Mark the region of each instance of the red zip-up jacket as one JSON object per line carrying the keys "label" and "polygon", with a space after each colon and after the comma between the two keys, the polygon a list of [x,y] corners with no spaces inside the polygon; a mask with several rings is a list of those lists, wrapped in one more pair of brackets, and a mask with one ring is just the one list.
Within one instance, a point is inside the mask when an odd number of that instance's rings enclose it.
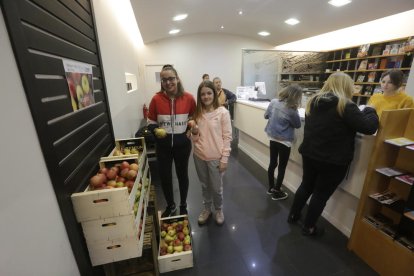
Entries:
{"label": "red zip-up jacket", "polygon": [[167,137],[158,139],[155,135],[158,145],[165,147],[171,146],[170,147],[183,145],[190,142],[189,138],[186,136],[187,124],[188,120],[194,113],[196,109],[196,103],[194,97],[189,93],[185,91],[183,95],[176,98],[170,99],[166,93],[161,90],[154,95],[149,106],[148,121],[148,129],[153,132],[155,128],[160,127],[164,128],[167,133]]}

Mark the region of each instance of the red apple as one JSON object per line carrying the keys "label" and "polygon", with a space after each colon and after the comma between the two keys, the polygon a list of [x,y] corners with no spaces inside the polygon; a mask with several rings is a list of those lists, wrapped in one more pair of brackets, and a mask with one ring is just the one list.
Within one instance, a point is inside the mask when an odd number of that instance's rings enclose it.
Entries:
{"label": "red apple", "polygon": [[125,184],[127,187],[132,189],[134,184],[134,181],[130,180],[129,180],[125,182]]}
{"label": "red apple", "polygon": [[125,176],[126,178],[129,171],[129,168],[123,168],[120,173],[121,176],[125,178]]}
{"label": "red apple", "polygon": [[121,165],[121,169],[125,169],[128,168],[129,170],[130,165],[127,161],[123,161]]}
{"label": "red apple", "polygon": [[129,165],[130,170],[133,170],[138,172],[139,167],[138,164],[134,163],[133,163]]}
{"label": "red apple", "polygon": [[105,174],[106,175],[108,171],[108,168],[104,167],[105,168],[101,168],[99,171],[99,173]]}
{"label": "red apple", "polygon": [[177,239],[175,240],[174,241],[173,246],[178,246],[182,245],[181,240]]}
{"label": "red apple", "polygon": [[179,232],[177,235],[177,238],[181,241],[183,241],[185,237],[185,234],[183,232]]}
{"label": "red apple", "polygon": [[121,177],[117,177],[116,181],[118,182],[122,182],[125,183],[126,181],[126,179],[125,178],[120,176]]}
{"label": "red apple", "polygon": [[103,178],[99,175],[93,175],[95,176],[91,177],[90,182],[91,186],[95,188],[100,187],[103,183]]}
{"label": "red apple", "polygon": [[108,179],[113,180],[117,177],[117,171],[115,169],[111,168],[110,171],[109,169],[106,175]]}
{"label": "red apple", "polygon": [[116,187],[116,181],[115,180],[111,180],[107,182],[107,186],[110,187]]}
{"label": "red apple", "polygon": [[191,245],[189,244],[185,244],[184,247],[184,251],[188,251],[192,249]]}
{"label": "red apple", "polygon": [[129,170],[127,173],[126,178],[128,178],[130,180],[135,179],[137,175],[137,172],[134,170]]}

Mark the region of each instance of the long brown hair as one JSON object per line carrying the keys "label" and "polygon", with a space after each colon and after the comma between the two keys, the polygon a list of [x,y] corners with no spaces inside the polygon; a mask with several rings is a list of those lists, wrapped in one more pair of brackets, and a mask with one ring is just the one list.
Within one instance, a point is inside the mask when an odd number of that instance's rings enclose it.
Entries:
{"label": "long brown hair", "polygon": [[[160,73],[161,75],[161,72],[167,71],[169,70],[173,72],[177,80],[177,92],[176,97],[179,97],[183,95],[184,93],[184,88],[181,79],[180,79],[176,70],[172,65],[168,64],[167,64],[163,66],[161,71]],[[164,91],[163,87],[161,82],[161,91]]]}
{"label": "long brown hair", "polygon": [[354,89],[354,82],[348,74],[341,72],[337,72],[330,75],[323,86],[320,91],[309,100],[306,107],[306,114],[310,116],[311,110],[311,104],[317,105],[320,99],[324,97],[329,93],[333,94],[338,98],[337,109],[338,114],[342,117],[347,103],[350,102]]}
{"label": "long brown hair", "polygon": [[280,101],[284,101],[285,102],[287,107],[295,109],[297,109],[300,105],[302,97],[302,92],[303,92],[302,88],[298,85],[296,83],[285,88],[279,92],[278,96]]}
{"label": "long brown hair", "polygon": [[194,120],[196,121],[200,118],[201,118],[203,111],[203,104],[201,98],[201,91],[203,87],[210,88],[213,92],[214,97],[213,100],[213,108],[216,109],[220,106],[218,100],[218,96],[215,88],[213,82],[207,80],[202,82],[201,82],[198,88],[197,93],[197,103],[196,110],[194,114]]}

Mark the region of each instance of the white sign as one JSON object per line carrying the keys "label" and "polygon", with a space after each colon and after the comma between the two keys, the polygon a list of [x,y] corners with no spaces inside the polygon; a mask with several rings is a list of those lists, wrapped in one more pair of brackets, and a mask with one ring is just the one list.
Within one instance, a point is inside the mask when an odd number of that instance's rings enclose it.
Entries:
{"label": "white sign", "polygon": [[246,100],[247,100],[250,98],[257,98],[257,91],[255,90],[255,86],[238,86],[236,89],[236,93],[237,99]]}
{"label": "white sign", "polygon": [[258,93],[262,95],[266,95],[266,87],[265,82],[255,82],[255,89],[257,92]]}

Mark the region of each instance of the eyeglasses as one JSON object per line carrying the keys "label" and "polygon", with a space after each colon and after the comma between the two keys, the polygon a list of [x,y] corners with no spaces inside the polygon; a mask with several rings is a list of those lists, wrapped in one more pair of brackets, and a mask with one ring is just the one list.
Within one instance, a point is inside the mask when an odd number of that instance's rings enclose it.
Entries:
{"label": "eyeglasses", "polygon": [[165,83],[170,82],[174,82],[176,79],[176,77],[168,77],[170,78],[165,78],[161,79],[161,82],[165,84]]}

